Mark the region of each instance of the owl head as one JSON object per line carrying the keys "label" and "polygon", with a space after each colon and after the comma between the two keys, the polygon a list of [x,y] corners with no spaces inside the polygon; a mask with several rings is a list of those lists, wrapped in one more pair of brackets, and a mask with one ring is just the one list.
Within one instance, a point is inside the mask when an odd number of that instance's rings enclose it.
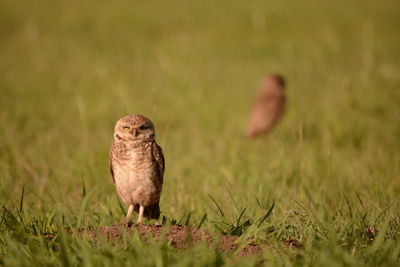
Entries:
{"label": "owl head", "polygon": [[155,131],[154,126],[151,120],[141,115],[129,115],[119,119],[116,123],[114,130],[114,141],[125,141],[146,142],[155,141]]}
{"label": "owl head", "polygon": [[283,90],[285,86],[285,81],[283,77],[281,75],[277,74],[271,74],[269,75],[268,75],[264,78],[263,85],[262,87],[267,88],[279,86],[279,88],[280,86]]}

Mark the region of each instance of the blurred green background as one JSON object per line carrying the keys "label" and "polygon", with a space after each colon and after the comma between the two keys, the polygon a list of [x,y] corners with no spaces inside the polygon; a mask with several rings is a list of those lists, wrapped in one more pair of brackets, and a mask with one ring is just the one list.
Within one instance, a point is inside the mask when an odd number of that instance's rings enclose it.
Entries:
{"label": "blurred green background", "polygon": [[[207,213],[203,228],[214,229],[213,222],[222,220],[209,194],[213,197],[224,211],[227,221],[235,221],[245,207],[244,218],[252,222],[267,210],[275,199],[275,208],[267,223],[269,228],[281,230],[260,232],[260,244],[267,244],[288,236],[304,242],[311,239],[308,226],[326,224],[357,237],[343,245],[339,241],[326,249],[339,248],[339,264],[347,257],[374,265],[376,257],[366,257],[362,249],[369,245],[361,236],[365,225],[393,225],[387,233],[391,251],[398,249],[392,258],[379,254],[388,264],[398,262],[400,247],[396,242],[400,233],[399,204],[400,180],[400,15],[400,2],[396,0],[374,1],[319,1],[315,0],[299,1],[177,1],[19,1],[1,0],[0,8],[0,204],[10,210],[18,208],[23,187],[25,216],[31,220],[60,210],[68,224],[75,226],[84,195],[98,185],[83,217],[85,226],[111,225],[116,223],[123,217],[108,170],[108,150],[111,144],[114,123],[120,117],[134,113],[144,114],[155,122],[159,144],[163,147],[166,159],[166,173],[161,205],[162,214],[170,220],[178,220],[190,213],[193,226]],[[269,136],[250,141],[243,139],[243,132],[251,104],[265,73],[280,72],[287,80],[288,107],[283,119]],[[2,249],[4,258],[12,254],[5,244]],[[352,254],[350,250],[353,246],[362,250]],[[284,260],[304,262],[290,256]],[[312,256],[313,263],[317,264],[319,258]],[[277,263],[284,262],[277,255]]]}

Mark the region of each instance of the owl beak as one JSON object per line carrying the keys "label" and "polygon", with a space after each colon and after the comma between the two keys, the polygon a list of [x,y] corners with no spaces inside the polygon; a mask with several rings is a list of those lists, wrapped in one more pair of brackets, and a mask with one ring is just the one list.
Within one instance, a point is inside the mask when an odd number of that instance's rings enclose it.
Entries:
{"label": "owl beak", "polygon": [[131,132],[132,135],[136,137],[137,135],[137,130],[135,129],[134,128]]}

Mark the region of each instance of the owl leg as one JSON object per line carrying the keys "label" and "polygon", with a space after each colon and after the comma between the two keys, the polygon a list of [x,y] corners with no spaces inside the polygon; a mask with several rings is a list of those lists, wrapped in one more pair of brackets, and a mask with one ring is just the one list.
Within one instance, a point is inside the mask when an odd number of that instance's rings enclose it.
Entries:
{"label": "owl leg", "polygon": [[134,205],[132,204],[130,204],[128,208],[128,211],[126,216],[121,222],[121,224],[127,224],[129,221],[131,217],[132,213],[134,209]]}
{"label": "owl leg", "polygon": [[139,212],[138,221],[137,219],[137,224],[141,224],[142,222],[143,215],[144,211],[144,206],[140,205]]}

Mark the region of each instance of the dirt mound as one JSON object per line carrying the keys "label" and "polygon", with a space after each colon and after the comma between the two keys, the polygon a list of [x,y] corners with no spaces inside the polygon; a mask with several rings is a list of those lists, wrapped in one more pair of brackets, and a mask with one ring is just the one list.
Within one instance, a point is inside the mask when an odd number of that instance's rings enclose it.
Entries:
{"label": "dirt mound", "polygon": [[[112,225],[114,226],[101,227],[89,230],[88,229],[78,231],[81,233],[87,233],[93,240],[97,240],[98,235],[104,236],[114,245],[120,240],[123,232],[134,232],[138,233],[143,241],[147,242],[149,237],[155,240],[160,240],[167,239],[172,246],[178,249],[185,249],[196,246],[201,242],[205,242],[208,247],[217,249],[223,253],[229,254],[235,251],[240,245],[236,242],[238,238],[237,236],[219,235],[211,235],[210,232],[191,227],[175,225],[167,226],[144,225],[132,226]],[[246,245],[237,252],[237,256],[243,256],[251,254],[259,254],[262,250],[260,246],[251,242],[253,241],[247,239]]]}

